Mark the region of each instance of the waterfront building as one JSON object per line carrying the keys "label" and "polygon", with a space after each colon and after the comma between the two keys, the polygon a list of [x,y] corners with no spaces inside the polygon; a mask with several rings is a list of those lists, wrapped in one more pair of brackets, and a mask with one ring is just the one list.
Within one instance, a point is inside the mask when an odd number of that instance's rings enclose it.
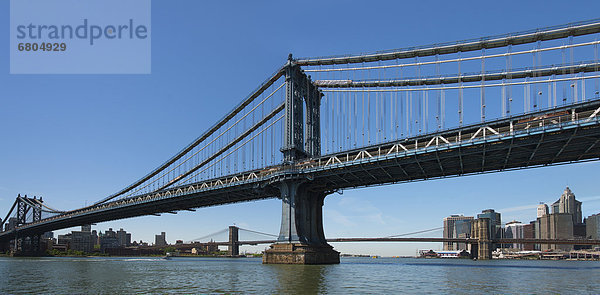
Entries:
{"label": "waterfront building", "polygon": [[588,239],[600,240],[600,212],[599,214],[595,214],[590,216],[586,218],[586,235]]}
{"label": "waterfront building", "polygon": [[464,250],[454,250],[456,251],[446,250],[442,251],[429,249],[421,249],[419,250],[418,251],[419,257],[440,258],[465,258],[470,256],[468,252]]}
{"label": "waterfront building", "polygon": [[[470,236],[471,228],[471,222],[474,218],[471,216],[456,215],[452,215],[443,219],[443,238],[467,238]],[[468,246],[464,243],[458,243],[444,242],[444,250],[452,251],[455,250],[466,250]]]}
{"label": "waterfront building", "polygon": [[119,247],[127,247],[131,245],[131,234],[129,234],[121,228],[120,230],[116,232],[116,236],[119,244]]}
{"label": "waterfront building", "polygon": [[[535,237],[535,221],[533,221],[528,224],[523,225],[523,238],[526,239],[534,239]],[[535,250],[535,245],[533,244],[524,244],[523,246],[523,250],[526,251],[531,251]]]}
{"label": "waterfront building", "polygon": [[58,235],[57,243],[58,244],[54,246],[55,250],[58,246],[58,248],[63,248],[63,246],[65,250],[70,249],[71,241],[71,233],[67,233],[69,234],[62,235]]}
{"label": "waterfront building", "polygon": [[[553,213],[537,219],[536,228],[539,228],[538,238],[543,239],[574,239],[573,230],[573,222],[572,215],[568,213]],[[567,251],[573,250],[573,245],[562,245],[558,244],[554,245],[550,244],[540,244],[540,250],[544,251],[552,249]]]}
{"label": "waterfront building", "polygon": [[155,246],[165,246],[167,245],[166,238],[166,233],[162,231],[160,235],[155,235]]}
{"label": "waterfront building", "polygon": [[87,253],[88,253],[92,252],[93,248],[93,244],[92,235],[90,231],[72,231],[71,236],[71,240],[69,249],[71,249],[77,251],[81,251]]}
{"label": "waterfront building", "polygon": [[[586,227],[582,220],[582,202],[576,200],[574,193],[567,186],[558,200],[551,205],[552,213],[539,216],[539,206],[538,209],[538,217],[535,224],[535,238],[540,239],[573,239],[578,236],[582,238],[586,236]],[[543,251],[553,249],[567,251],[574,250],[574,245],[551,245],[543,244],[541,245],[536,245],[536,249]]]}
{"label": "waterfront building", "polygon": [[91,234],[92,236],[92,240],[93,246],[99,245],[99,241],[98,234],[96,230],[92,230]]}
{"label": "waterfront building", "polygon": [[121,246],[117,237],[117,233],[111,228],[108,228],[110,229],[106,231],[102,234],[101,232],[99,235],[99,240],[100,248],[104,253],[106,249],[114,248],[118,248]]}
{"label": "waterfront building", "polygon": [[105,249],[114,248],[119,248],[119,243],[117,238],[115,237],[101,236],[100,239],[100,247],[101,251],[105,252]]}
{"label": "waterfront building", "polygon": [[211,240],[210,242],[202,244],[200,244],[196,247],[192,248],[191,253],[197,255],[201,255],[212,254],[219,251],[218,246],[218,245]]}
{"label": "waterfront building", "polygon": [[87,232],[91,232],[91,225],[89,224],[87,225],[82,225],[81,227],[81,231]]}
{"label": "waterfront building", "polygon": [[[509,222],[505,225],[504,234],[504,238],[511,239],[523,239],[524,237],[524,230],[525,224],[522,223],[518,221],[514,221]],[[521,244],[516,243],[512,244],[508,244],[503,246],[516,249],[523,250],[523,245]]]}

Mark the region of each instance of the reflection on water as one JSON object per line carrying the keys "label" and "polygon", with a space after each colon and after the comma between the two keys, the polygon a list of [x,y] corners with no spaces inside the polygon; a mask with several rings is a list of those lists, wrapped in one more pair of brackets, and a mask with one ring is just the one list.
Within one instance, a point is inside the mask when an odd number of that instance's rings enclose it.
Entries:
{"label": "reflection on water", "polygon": [[543,294],[551,293],[596,294],[600,288],[600,261],[478,261],[462,260],[370,258],[343,258],[340,265],[262,265],[261,259],[187,258],[175,258],[171,260],[148,258],[129,259],[125,258],[14,258],[0,257],[0,294],[28,294],[33,293],[56,294],[91,293],[97,294],[136,293],[194,293],[325,294],[372,293],[420,293],[431,294],[445,293],[478,294],[486,292],[508,294],[526,293]]}
{"label": "reflection on water", "polygon": [[274,282],[276,286],[276,293],[296,293],[301,292],[307,294],[312,294],[323,293],[325,290],[324,282],[326,269],[329,268],[336,267],[333,265],[264,265],[276,274],[276,281]]}

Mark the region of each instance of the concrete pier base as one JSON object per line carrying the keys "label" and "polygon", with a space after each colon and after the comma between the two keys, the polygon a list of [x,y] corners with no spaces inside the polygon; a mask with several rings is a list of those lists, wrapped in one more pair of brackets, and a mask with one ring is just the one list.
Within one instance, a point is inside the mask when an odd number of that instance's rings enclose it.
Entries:
{"label": "concrete pier base", "polygon": [[335,264],[339,263],[339,252],[334,250],[332,246],[328,244],[323,231],[322,212],[323,202],[327,193],[319,191],[312,191],[302,178],[299,180],[293,179],[286,181],[282,181],[279,186],[282,202],[282,215],[280,233],[276,243],[270,246],[271,248],[265,251],[263,258],[263,263],[268,264]]}
{"label": "concrete pier base", "polygon": [[271,249],[266,250],[263,256],[263,263],[266,264],[340,264],[339,252],[334,250],[332,246],[328,245],[319,245],[315,246],[296,243],[279,243],[271,245]]}

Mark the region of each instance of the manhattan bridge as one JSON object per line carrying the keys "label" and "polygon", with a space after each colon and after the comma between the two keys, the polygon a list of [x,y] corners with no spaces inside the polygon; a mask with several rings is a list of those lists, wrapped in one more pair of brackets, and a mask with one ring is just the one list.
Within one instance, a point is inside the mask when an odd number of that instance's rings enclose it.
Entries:
{"label": "manhattan bridge", "polygon": [[338,263],[340,254],[327,243],[322,227],[322,206],[326,195],[346,189],[598,160],[600,156],[600,73],[599,52],[600,20],[589,21],[483,38],[363,54],[305,58],[290,56],[285,63],[220,120],[208,128],[198,138],[155,169],[123,189],[86,207],[70,210],[54,209],[46,199],[18,195],[6,217],[0,221],[0,244],[13,243],[17,249],[38,247],[40,236],[44,232],[100,222],[146,215],[156,215],[204,207],[271,198],[282,199],[282,216],[279,237],[263,257],[265,263]]}

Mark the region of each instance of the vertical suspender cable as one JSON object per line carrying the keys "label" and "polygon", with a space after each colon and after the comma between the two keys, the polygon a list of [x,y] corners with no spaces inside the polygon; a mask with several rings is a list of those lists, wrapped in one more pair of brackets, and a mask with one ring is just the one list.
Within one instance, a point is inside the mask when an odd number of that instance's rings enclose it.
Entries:
{"label": "vertical suspender cable", "polygon": [[342,98],[343,93],[340,93],[340,95],[338,95],[338,103],[339,101],[338,110],[338,117],[337,124],[338,122],[338,127],[336,131],[338,135],[338,141],[339,151],[343,150],[342,149],[343,143],[343,125],[342,127],[343,121],[343,106],[342,102],[343,96]]}
{"label": "vertical suspender cable", "polygon": [[[363,85],[362,90],[362,104],[360,108],[357,109],[360,109],[361,117],[361,141],[360,145],[363,146],[364,146],[364,132],[365,134],[364,125],[364,119],[365,113],[364,115],[365,103],[365,89]],[[364,79],[365,74],[363,70],[361,73],[361,79]],[[362,62],[362,66],[364,67],[364,62]]]}
{"label": "vertical suspender cable", "polygon": [[[379,107],[379,93],[377,90],[375,93],[375,117],[374,117],[376,125],[375,143],[379,143],[380,126]],[[378,77],[381,82],[381,72],[378,72]]]}
{"label": "vertical suspender cable", "polygon": [[[512,83],[512,76],[511,72],[512,64],[512,44],[509,44],[508,49],[508,61],[507,70],[509,74],[507,76],[507,80]],[[511,111],[513,98],[512,93],[512,85],[510,84],[508,85],[507,102],[507,107],[506,111],[510,116]]]}
{"label": "vertical suspender cable", "polygon": [[[415,116],[416,122],[416,127],[418,128],[418,132],[420,133],[422,128],[421,129],[422,123],[422,113],[422,95],[421,91],[417,91],[417,96],[418,94],[417,101],[418,103],[417,116]],[[418,56],[415,58],[417,66],[417,79],[420,79],[420,71],[421,67],[420,65]]]}
{"label": "vertical suspender cable", "polygon": [[409,98],[408,102],[409,104],[407,109],[409,121],[409,134],[412,135],[413,135],[413,124],[414,126],[413,119],[413,92],[411,91],[408,92]]}
{"label": "vertical suspender cable", "polygon": [[[367,92],[367,142],[370,146],[371,141],[370,132],[371,128],[370,121],[371,116],[370,107],[371,103],[370,102],[370,92]],[[370,79],[370,76],[371,70],[368,70],[368,79]]]}
{"label": "vertical suspender cable", "polygon": [[481,74],[482,76],[481,81],[480,94],[481,114],[481,122],[485,122],[485,71],[485,48],[482,48],[481,69]]}
{"label": "vertical suspender cable", "polygon": [[424,90],[425,94],[424,98],[425,102],[425,108],[423,118],[424,116],[423,120],[425,125],[425,133],[429,132],[428,131],[428,123],[429,119],[428,114],[429,116],[428,105],[428,100],[429,102],[428,96],[429,92],[428,90]]}
{"label": "vertical suspender cable", "polygon": [[547,99],[547,107],[549,108],[553,107],[552,102],[552,77],[554,76],[550,76],[548,79],[547,92],[548,90]]}
{"label": "vertical suspender cable", "polygon": [[535,83],[537,76],[536,71],[538,67],[538,61],[537,59],[538,55],[538,51],[540,48],[540,42],[539,40],[536,42],[537,46],[537,50],[533,50],[533,79],[532,79],[534,83],[533,86],[533,110],[537,110],[538,103],[537,98],[539,93],[538,92],[538,87],[537,83]]}
{"label": "vertical suspender cable", "polygon": [[398,110],[398,102],[399,104],[398,97],[399,93],[400,92],[396,91],[394,93],[395,106],[394,111],[394,119],[392,120],[394,125],[394,139],[397,140],[398,138],[398,129],[399,125]]}
{"label": "vertical suspender cable", "polygon": [[[357,95],[359,95],[355,92],[353,92],[353,131],[354,129],[353,142],[355,148],[357,146],[358,136],[357,117]],[[353,71],[353,79],[356,79],[356,71]]]}
{"label": "vertical suspender cable", "polygon": [[458,53],[458,76],[459,90],[458,97],[459,95],[458,108],[459,122],[459,126],[462,126],[463,122],[463,93],[462,76],[461,69],[462,57],[462,53],[460,50]]}
{"label": "vertical suspender cable", "polygon": [[[439,90],[437,97],[437,111],[436,118],[437,130],[439,131],[441,127],[441,102],[442,90]],[[436,64],[435,65],[436,75],[440,80],[440,69],[439,58],[439,54],[435,54],[435,60]],[[443,83],[442,86],[443,88]]]}
{"label": "vertical suspender cable", "polygon": [[[398,89],[396,87],[396,90],[394,94],[396,101],[396,107],[395,111],[396,113],[394,117],[396,119],[392,120],[394,121],[395,128],[394,133],[394,137],[397,141],[398,137],[398,127],[400,123],[398,120],[398,95],[401,93],[398,93]],[[396,58],[396,77],[400,77],[400,67],[398,67],[399,62]]]}
{"label": "vertical suspender cable", "polygon": [[[595,68],[595,72],[597,75],[599,70],[598,65],[598,45],[596,42],[594,45],[594,52]],[[597,98],[599,97],[600,93],[600,78],[596,78],[595,81],[595,90],[594,97]],[[596,37],[595,41],[597,42],[598,40]]]}
{"label": "vertical suspender cable", "polygon": [[323,124],[324,134],[325,135],[323,139],[323,140],[325,144],[325,150],[328,155],[329,151],[329,143],[328,145],[329,140],[329,136],[328,131],[329,127],[329,92],[327,96],[326,94],[323,99],[323,110],[322,114],[324,114],[324,118],[323,118],[322,122],[326,122]]}
{"label": "vertical suspender cable", "polygon": [[[572,35],[567,39],[569,40],[570,52],[570,65],[574,65],[574,48],[572,47],[573,43],[573,37]],[[573,80],[573,82],[571,85],[571,86],[573,89],[573,101],[576,103],[578,100],[577,94],[577,90],[576,83],[577,85],[577,80]],[[569,75],[573,78],[575,78],[574,69],[575,68],[571,67],[571,75]]]}
{"label": "vertical suspender cable", "polygon": [[[566,74],[566,70],[564,69],[564,65],[566,65],[566,50],[563,42],[562,55],[562,61],[563,67],[562,74],[563,76]],[[563,87],[563,104],[566,104],[567,102],[567,93],[566,86],[568,82],[569,81],[565,81],[562,83]]]}

